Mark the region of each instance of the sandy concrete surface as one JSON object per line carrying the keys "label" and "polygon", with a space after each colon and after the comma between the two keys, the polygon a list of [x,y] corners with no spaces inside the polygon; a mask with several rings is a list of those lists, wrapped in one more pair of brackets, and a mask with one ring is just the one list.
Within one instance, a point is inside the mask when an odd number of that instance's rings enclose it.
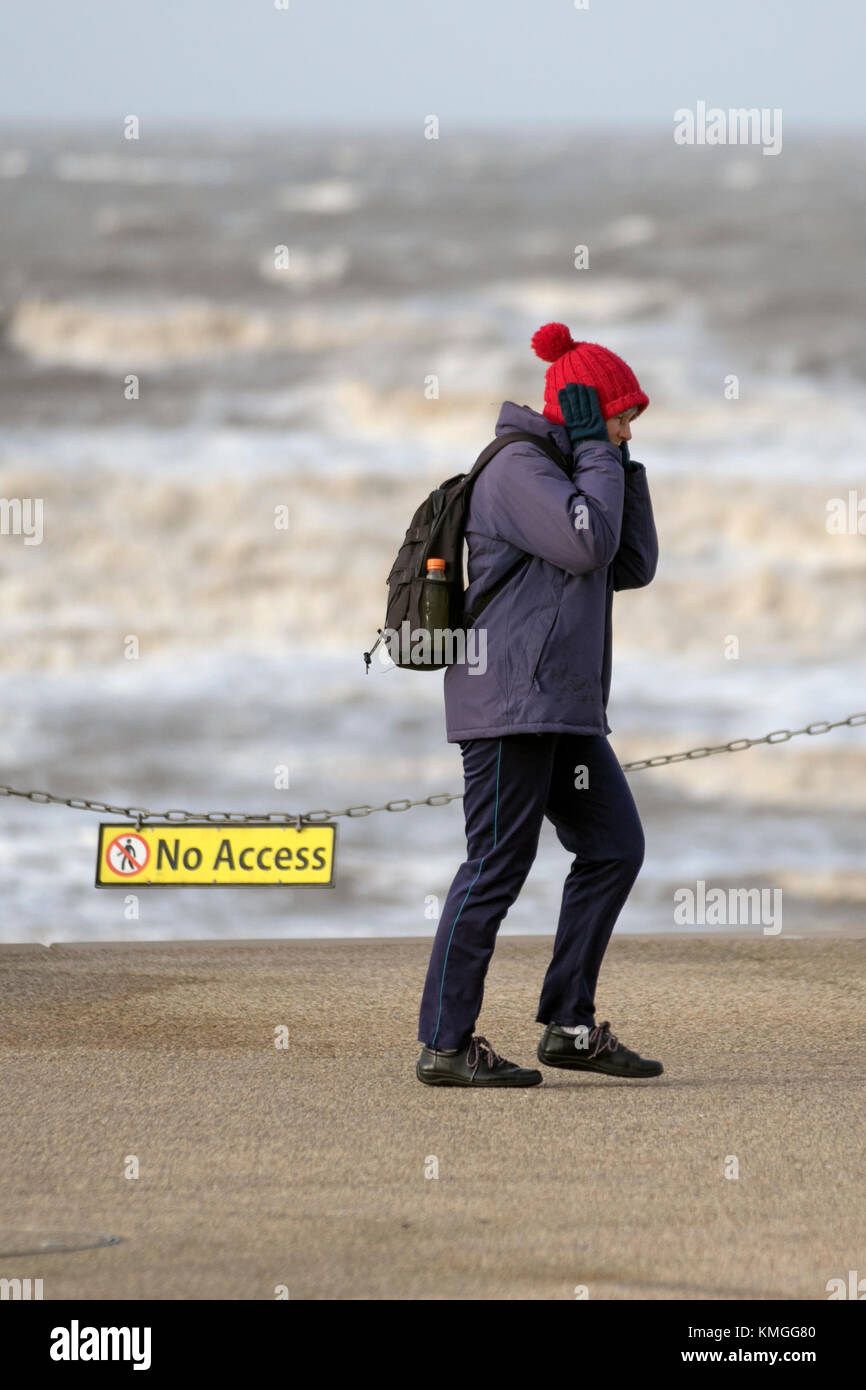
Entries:
{"label": "sandy concrete surface", "polygon": [[[573,1299],[578,1285],[593,1299],[826,1299],[827,1280],[866,1269],[863,1149],[864,940],[742,936],[614,937],[602,968],[597,1009],[627,1044],[665,1063],[664,1076],[638,1084],[544,1069],[544,1085],[529,1090],[484,1093],[423,1087],[415,1078],[417,1008],[430,946],[425,940],[10,946],[0,949],[3,999],[0,1158],[3,1252],[37,1237],[109,1232],[124,1238],[117,1246],[69,1253],[0,1256],[0,1278],[43,1278],[44,1298],[272,1299],[281,1284],[292,1299]],[[537,999],[553,940],[502,936],[493,959],[479,1030],[509,1059],[535,1065]],[[123,1176],[132,1155],[140,1165],[137,1179]],[[738,1179],[724,1177],[730,1157],[739,1163]],[[274,1046],[283,1025],[287,1047]]]}

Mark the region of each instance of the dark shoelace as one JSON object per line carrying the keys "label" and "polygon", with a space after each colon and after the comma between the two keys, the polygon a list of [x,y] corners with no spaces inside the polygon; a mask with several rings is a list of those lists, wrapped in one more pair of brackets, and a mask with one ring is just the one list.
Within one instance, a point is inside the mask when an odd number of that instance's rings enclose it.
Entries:
{"label": "dark shoelace", "polygon": [[481,1061],[481,1054],[482,1048],[486,1055],[488,1068],[493,1069],[496,1064],[501,1063],[502,1059],[483,1036],[473,1036],[466,1054],[467,1065],[472,1069],[473,1078]]}

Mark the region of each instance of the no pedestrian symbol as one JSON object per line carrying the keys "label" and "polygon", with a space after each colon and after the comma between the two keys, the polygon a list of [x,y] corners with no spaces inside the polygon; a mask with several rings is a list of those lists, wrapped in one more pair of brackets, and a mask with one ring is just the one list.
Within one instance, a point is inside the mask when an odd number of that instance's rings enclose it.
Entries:
{"label": "no pedestrian symbol", "polygon": [[140,873],[147,865],[150,855],[150,847],[142,837],[132,832],[115,837],[109,844],[105,856],[107,865],[114,873],[132,877]]}

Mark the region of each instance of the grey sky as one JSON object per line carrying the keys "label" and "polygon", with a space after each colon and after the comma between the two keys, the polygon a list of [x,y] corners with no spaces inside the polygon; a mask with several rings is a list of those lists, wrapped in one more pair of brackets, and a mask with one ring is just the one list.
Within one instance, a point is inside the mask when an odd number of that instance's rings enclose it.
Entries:
{"label": "grey sky", "polygon": [[151,122],[382,124],[413,127],[428,113],[444,123],[670,124],[674,110],[702,99],[714,106],[782,107],[786,129],[864,125],[866,111],[861,70],[866,46],[866,8],[857,0],[590,0],[585,12],[568,0],[289,0],[287,10],[276,10],[273,0],[45,0],[6,0],[0,24],[3,78],[0,88],[0,119],[7,122],[106,121],[131,113]]}

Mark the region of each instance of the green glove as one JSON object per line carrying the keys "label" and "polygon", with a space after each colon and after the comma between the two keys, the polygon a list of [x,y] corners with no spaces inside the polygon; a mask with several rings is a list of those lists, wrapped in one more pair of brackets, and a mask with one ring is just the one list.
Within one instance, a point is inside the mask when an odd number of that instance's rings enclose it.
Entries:
{"label": "green glove", "polygon": [[558,391],[558,398],[561,411],[573,448],[585,440],[597,439],[605,441],[609,439],[606,423],[602,415],[597,393],[594,387],[578,383],[569,383]]}

